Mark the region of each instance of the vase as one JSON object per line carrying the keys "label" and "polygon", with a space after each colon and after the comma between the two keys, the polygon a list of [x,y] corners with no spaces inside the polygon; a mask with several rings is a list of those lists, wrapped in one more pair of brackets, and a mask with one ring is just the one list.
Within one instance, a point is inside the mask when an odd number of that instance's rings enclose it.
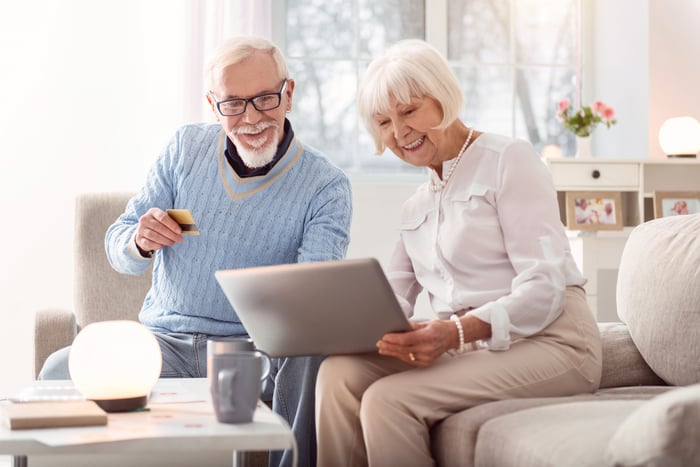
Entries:
{"label": "vase", "polygon": [[576,136],[576,148],[575,159],[587,159],[592,157],[591,150],[591,136],[587,136],[583,137],[579,136]]}

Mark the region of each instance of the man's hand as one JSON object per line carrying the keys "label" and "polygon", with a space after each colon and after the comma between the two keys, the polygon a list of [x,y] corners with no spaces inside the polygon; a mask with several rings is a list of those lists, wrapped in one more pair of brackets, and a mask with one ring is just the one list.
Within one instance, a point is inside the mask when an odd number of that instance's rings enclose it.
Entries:
{"label": "man's hand", "polygon": [[450,320],[433,320],[425,322],[412,323],[413,330],[400,333],[386,333],[377,344],[378,350],[380,354],[394,357],[416,366],[429,366],[446,351],[456,347],[459,343],[459,338],[456,326]]}
{"label": "man's hand", "polygon": [[171,246],[179,242],[183,241],[182,230],[178,223],[174,220],[165,212],[157,208],[150,208],[144,215],[140,217],[135,236],[135,242],[138,248],[146,252],[150,252],[158,250],[164,246]]}

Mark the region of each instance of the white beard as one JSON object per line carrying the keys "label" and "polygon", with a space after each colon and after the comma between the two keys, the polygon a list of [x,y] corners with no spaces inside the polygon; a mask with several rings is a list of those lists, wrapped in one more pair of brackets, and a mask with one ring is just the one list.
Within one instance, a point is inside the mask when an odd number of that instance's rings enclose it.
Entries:
{"label": "white beard", "polygon": [[238,153],[245,165],[249,168],[254,169],[262,167],[270,163],[275,157],[277,150],[276,140],[274,139],[268,142],[266,138],[262,137],[248,142],[254,149],[250,150],[238,139],[238,134],[256,134],[270,127],[278,128],[277,122],[272,121],[262,122],[255,125],[236,128],[230,133]]}

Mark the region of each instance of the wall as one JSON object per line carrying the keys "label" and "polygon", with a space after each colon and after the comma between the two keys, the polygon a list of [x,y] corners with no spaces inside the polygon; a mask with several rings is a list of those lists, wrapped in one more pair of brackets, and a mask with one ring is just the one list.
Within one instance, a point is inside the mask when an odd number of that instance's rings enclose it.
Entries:
{"label": "wall", "polygon": [[[72,302],[72,212],[74,195],[82,191],[134,189],[140,185],[148,166],[177,125],[179,73],[163,53],[180,53],[176,36],[149,37],[147,25],[139,24],[137,13],[142,8],[153,8],[153,1],[92,2],[75,0],[68,2],[33,2],[0,2],[0,142],[0,187],[5,225],[0,231],[0,242],[4,247],[0,277],[0,362],[4,374],[0,382],[0,395],[8,394],[29,383],[33,376],[33,314],[38,307],[70,307]],[[600,96],[614,103],[623,89],[627,97],[617,106],[621,124],[605,134],[614,142],[606,155],[634,157],[655,156],[654,132],[665,115],[683,111],[698,114],[700,91],[690,84],[699,84],[697,62],[690,59],[691,51],[700,49],[697,31],[687,26],[699,17],[697,0],[596,0],[595,13],[609,11],[619,19],[607,21],[598,46],[623,47],[605,56],[596,69]],[[413,182],[379,184],[370,179],[353,179],[356,213],[349,256],[378,256],[384,263],[393,248],[398,205],[413,189]],[[124,71],[134,64],[161,72],[162,79],[149,81]],[[56,32],[69,28],[75,31],[74,41],[58,41]],[[63,13],[56,6],[68,4],[83,14]],[[165,7],[160,13],[164,22],[176,21]],[[644,52],[647,15],[650,53]],[[131,31],[124,40],[112,40],[126,31]],[[622,69],[630,72],[619,85]],[[126,83],[138,92],[126,92]],[[607,72],[606,66],[614,66],[615,72]]]}
{"label": "wall", "polygon": [[592,135],[592,153],[598,157],[639,159],[648,155],[648,143],[646,138],[639,136],[647,134],[649,108],[647,95],[648,83],[648,32],[649,28],[648,5],[651,0],[597,0],[592,2],[584,0],[584,5],[590,9],[587,13],[589,35],[584,57],[583,102],[588,104],[593,100],[601,100],[615,108],[619,122],[609,130],[600,125]]}
{"label": "wall", "polygon": [[658,143],[658,129],[667,118],[689,115],[700,119],[700,0],[652,0],[650,4],[649,16],[654,19],[650,22],[649,39],[649,83],[648,94],[650,111],[648,116],[649,130],[647,135],[649,148],[649,158],[665,158]]}
{"label": "wall", "polygon": [[587,15],[587,27],[590,32],[587,53],[584,57],[584,102],[599,98],[616,108],[619,122],[610,130],[600,128],[595,131],[592,142],[594,156],[614,158],[665,158],[658,143],[658,130],[666,119],[677,116],[690,115],[700,120],[700,63],[697,56],[700,46],[700,1],[694,0],[583,0],[584,11]]}

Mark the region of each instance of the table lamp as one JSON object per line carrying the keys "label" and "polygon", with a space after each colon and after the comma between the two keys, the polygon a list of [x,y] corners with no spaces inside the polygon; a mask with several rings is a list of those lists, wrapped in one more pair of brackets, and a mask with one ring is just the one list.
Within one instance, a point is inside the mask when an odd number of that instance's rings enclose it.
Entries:
{"label": "table lamp", "polygon": [[695,118],[688,116],[667,119],[661,126],[659,132],[659,143],[665,154],[669,157],[695,157],[700,150],[700,124]]}
{"label": "table lamp", "polygon": [[97,322],[87,325],[75,338],[69,354],[69,367],[70,375],[76,387],[86,398],[94,401],[106,412],[125,412],[145,407],[151,390],[159,378],[162,364],[162,357],[159,345],[154,335],[145,326],[135,321],[123,320]]}

